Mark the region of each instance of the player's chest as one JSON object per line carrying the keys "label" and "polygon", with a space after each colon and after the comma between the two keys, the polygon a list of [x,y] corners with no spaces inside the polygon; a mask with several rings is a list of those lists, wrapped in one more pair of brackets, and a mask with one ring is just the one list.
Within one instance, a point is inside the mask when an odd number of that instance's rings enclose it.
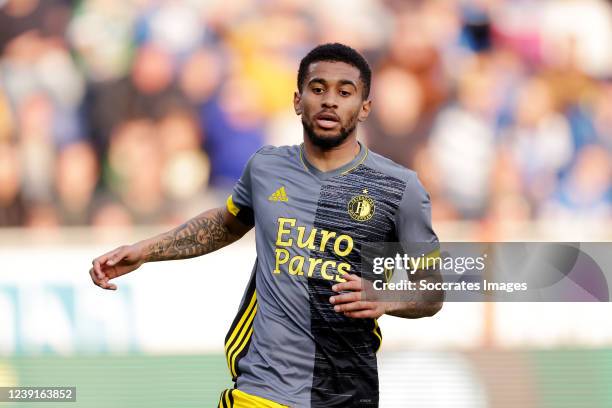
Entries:
{"label": "player's chest", "polygon": [[309,182],[299,181],[289,173],[287,174],[271,174],[260,182],[253,190],[260,192],[254,196],[254,209],[258,227],[263,228],[270,239],[277,239],[281,232],[290,235],[297,235],[301,229],[315,228],[340,234],[346,234],[359,241],[384,241],[393,239],[395,228],[394,221],[397,205],[374,180],[345,178],[339,177],[323,181],[314,179]]}

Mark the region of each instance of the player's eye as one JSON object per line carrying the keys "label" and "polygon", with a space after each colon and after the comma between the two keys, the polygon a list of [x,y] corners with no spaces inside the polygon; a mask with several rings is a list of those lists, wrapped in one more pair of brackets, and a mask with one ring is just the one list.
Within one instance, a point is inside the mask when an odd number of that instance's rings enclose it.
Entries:
{"label": "player's eye", "polygon": [[316,94],[320,94],[323,93],[323,88],[319,87],[313,87],[312,90],[312,92]]}
{"label": "player's eye", "polygon": [[341,90],[340,93],[341,96],[346,97],[350,96],[352,94],[349,91]]}

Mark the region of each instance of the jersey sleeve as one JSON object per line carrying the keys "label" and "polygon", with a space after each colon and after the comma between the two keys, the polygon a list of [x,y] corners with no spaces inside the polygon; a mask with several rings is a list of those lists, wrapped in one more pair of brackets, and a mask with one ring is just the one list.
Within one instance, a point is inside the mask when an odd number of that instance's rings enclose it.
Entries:
{"label": "jersey sleeve", "polygon": [[227,198],[226,203],[227,210],[241,221],[244,225],[254,225],[254,218],[252,194],[252,178],[253,162],[257,154],[255,152],[251,157],[247,163],[240,178],[233,187],[231,195]]}
{"label": "jersey sleeve", "polygon": [[428,255],[434,255],[439,249],[439,245],[438,238],[432,227],[431,214],[431,203],[429,195],[420,182],[416,174],[412,173],[409,178],[401,201],[395,216],[396,233],[398,240],[407,252],[417,255],[416,253]]}

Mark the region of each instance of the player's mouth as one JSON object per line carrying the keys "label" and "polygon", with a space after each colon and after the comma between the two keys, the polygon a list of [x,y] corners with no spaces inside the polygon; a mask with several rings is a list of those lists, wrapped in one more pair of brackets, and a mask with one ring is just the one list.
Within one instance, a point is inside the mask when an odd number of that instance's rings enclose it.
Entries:
{"label": "player's mouth", "polygon": [[334,114],[329,112],[323,112],[315,115],[315,121],[320,128],[325,129],[332,129],[339,125],[340,121],[338,117]]}

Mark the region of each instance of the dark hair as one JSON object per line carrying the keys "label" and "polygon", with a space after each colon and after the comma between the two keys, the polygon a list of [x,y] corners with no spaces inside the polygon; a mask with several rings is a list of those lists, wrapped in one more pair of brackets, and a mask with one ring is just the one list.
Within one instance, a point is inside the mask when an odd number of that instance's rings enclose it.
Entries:
{"label": "dark hair", "polygon": [[316,47],[309,52],[301,61],[299,67],[297,81],[298,90],[301,92],[303,84],[305,80],[308,68],[313,63],[321,61],[325,61],[344,62],[357,68],[360,72],[360,78],[364,85],[363,99],[367,99],[369,95],[371,83],[371,70],[365,58],[354,49],[348,46],[338,43],[328,43]]}

